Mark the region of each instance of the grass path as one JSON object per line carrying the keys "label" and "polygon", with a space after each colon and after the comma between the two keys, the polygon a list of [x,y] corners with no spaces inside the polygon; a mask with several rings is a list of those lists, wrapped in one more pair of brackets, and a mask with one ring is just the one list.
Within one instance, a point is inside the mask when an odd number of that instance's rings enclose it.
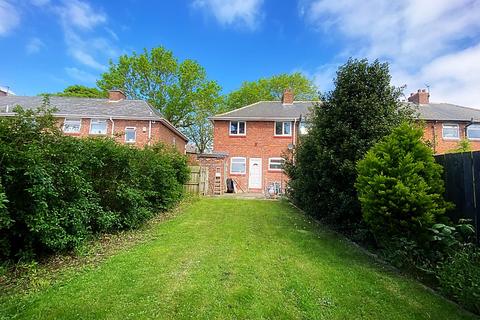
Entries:
{"label": "grass path", "polygon": [[426,290],[415,282],[386,270],[342,238],[313,224],[295,209],[282,202],[209,198],[200,200],[187,207],[184,213],[155,227],[150,241],[136,245],[113,256],[95,268],[63,280],[39,292],[0,298],[0,319],[188,319],[431,319],[468,319],[472,318],[456,307]]}

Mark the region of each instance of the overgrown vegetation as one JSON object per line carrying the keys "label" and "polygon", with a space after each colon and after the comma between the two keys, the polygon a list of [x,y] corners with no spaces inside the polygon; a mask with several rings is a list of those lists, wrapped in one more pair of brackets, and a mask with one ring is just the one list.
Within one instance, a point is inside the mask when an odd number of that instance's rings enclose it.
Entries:
{"label": "overgrown vegetation", "polygon": [[375,61],[371,64],[366,60],[355,60],[351,59],[337,71],[334,90],[323,97],[322,104],[315,107],[309,133],[300,143],[294,156],[295,162],[291,161],[286,163],[286,171],[290,178],[290,197],[294,202],[313,216],[330,221],[340,228],[354,229],[361,219],[360,207],[354,185],[356,178],[356,164],[374,144],[402,122],[409,119],[410,111],[403,108],[399,102],[401,90],[391,86],[388,64]]}
{"label": "overgrown vegetation", "polygon": [[[444,200],[444,185],[441,166],[435,162],[432,150],[422,139],[423,129],[412,124],[413,110],[409,110],[399,103],[400,90],[390,86],[390,78],[387,65],[376,61],[370,65],[366,60],[350,60],[338,70],[334,90],[327,94],[322,104],[315,108],[308,135],[301,140],[300,144],[285,168],[290,178],[289,197],[308,213],[326,222],[355,239],[369,245],[394,265],[410,272],[474,312],[480,313],[478,301],[480,294],[480,269],[478,265],[479,249],[472,243],[474,230],[467,220],[454,224],[446,217],[446,213],[453,205]],[[462,141],[455,153],[471,149],[468,142]]]}
{"label": "overgrown vegetation", "polygon": [[16,108],[17,116],[0,118],[0,205],[0,229],[2,233],[2,242],[0,246],[0,259],[31,259],[43,254],[73,249],[92,235],[137,227],[156,213],[169,208],[182,197],[182,186],[188,175],[185,158],[173,150],[158,146],[139,149],[118,144],[110,139],[79,139],[63,136],[46,105],[36,111]]}

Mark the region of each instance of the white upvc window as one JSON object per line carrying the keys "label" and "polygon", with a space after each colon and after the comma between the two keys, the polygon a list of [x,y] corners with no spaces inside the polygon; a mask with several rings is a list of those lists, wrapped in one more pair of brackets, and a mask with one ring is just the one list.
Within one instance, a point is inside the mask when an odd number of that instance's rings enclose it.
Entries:
{"label": "white upvc window", "polygon": [[68,133],[80,133],[81,125],[81,119],[75,118],[65,118],[63,126],[63,132]]}
{"label": "white upvc window", "polygon": [[472,124],[467,127],[467,138],[470,140],[480,140],[480,124]]}
{"label": "white upvc window", "polygon": [[306,122],[302,121],[299,124],[299,131],[300,135],[304,135],[308,134],[308,126]]}
{"label": "white upvc window", "polygon": [[103,119],[91,119],[90,128],[90,134],[94,134],[103,135],[107,134],[107,120]]}
{"label": "white upvc window", "polygon": [[283,169],[283,165],[285,161],[283,158],[269,158],[268,161],[268,169],[272,171],[282,171]]}
{"label": "white upvc window", "polygon": [[446,139],[455,140],[459,139],[459,125],[457,124],[443,124],[442,129],[442,135],[443,139]]}
{"label": "white upvc window", "polygon": [[284,122],[280,121],[276,121],[275,124],[275,136],[291,136],[292,134],[292,125],[291,121],[286,121]]}
{"label": "white upvc window", "polygon": [[135,143],[136,139],[136,128],[134,127],[126,127],[125,130],[125,142],[128,143]]}
{"label": "white upvc window", "polygon": [[245,135],[246,133],[246,122],[244,121],[230,121],[229,132],[230,135]]}
{"label": "white upvc window", "polygon": [[232,157],[230,163],[230,173],[233,174],[245,174],[246,172],[246,158],[244,157]]}

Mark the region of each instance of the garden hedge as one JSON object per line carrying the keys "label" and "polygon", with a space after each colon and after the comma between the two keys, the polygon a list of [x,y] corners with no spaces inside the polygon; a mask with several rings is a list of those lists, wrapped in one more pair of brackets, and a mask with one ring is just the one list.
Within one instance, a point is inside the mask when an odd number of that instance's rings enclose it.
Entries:
{"label": "garden hedge", "polygon": [[169,209],[181,199],[184,185],[188,177],[186,158],[174,150],[160,145],[141,149],[119,144],[109,138],[93,138],[81,139],[64,136],[60,131],[56,121],[48,110],[41,108],[36,111],[27,111],[17,108],[17,116],[0,118],[0,231],[2,235],[0,241],[0,259],[29,259],[46,254],[73,249],[85,240],[96,234],[137,227],[158,212]]}

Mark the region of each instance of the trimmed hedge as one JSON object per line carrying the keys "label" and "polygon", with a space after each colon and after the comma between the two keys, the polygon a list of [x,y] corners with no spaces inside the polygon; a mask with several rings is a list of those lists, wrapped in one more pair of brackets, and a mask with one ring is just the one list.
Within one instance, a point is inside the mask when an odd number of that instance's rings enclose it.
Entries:
{"label": "trimmed hedge", "polygon": [[17,116],[0,118],[0,228],[2,235],[0,242],[0,259],[30,259],[40,255],[73,249],[92,235],[137,227],[158,212],[169,209],[182,198],[183,185],[189,177],[186,158],[175,151],[159,145],[140,149],[119,144],[109,138],[97,138],[81,139],[65,136],[59,131],[56,121],[48,110],[41,108],[37,111],[27,111],[17,108]]}

